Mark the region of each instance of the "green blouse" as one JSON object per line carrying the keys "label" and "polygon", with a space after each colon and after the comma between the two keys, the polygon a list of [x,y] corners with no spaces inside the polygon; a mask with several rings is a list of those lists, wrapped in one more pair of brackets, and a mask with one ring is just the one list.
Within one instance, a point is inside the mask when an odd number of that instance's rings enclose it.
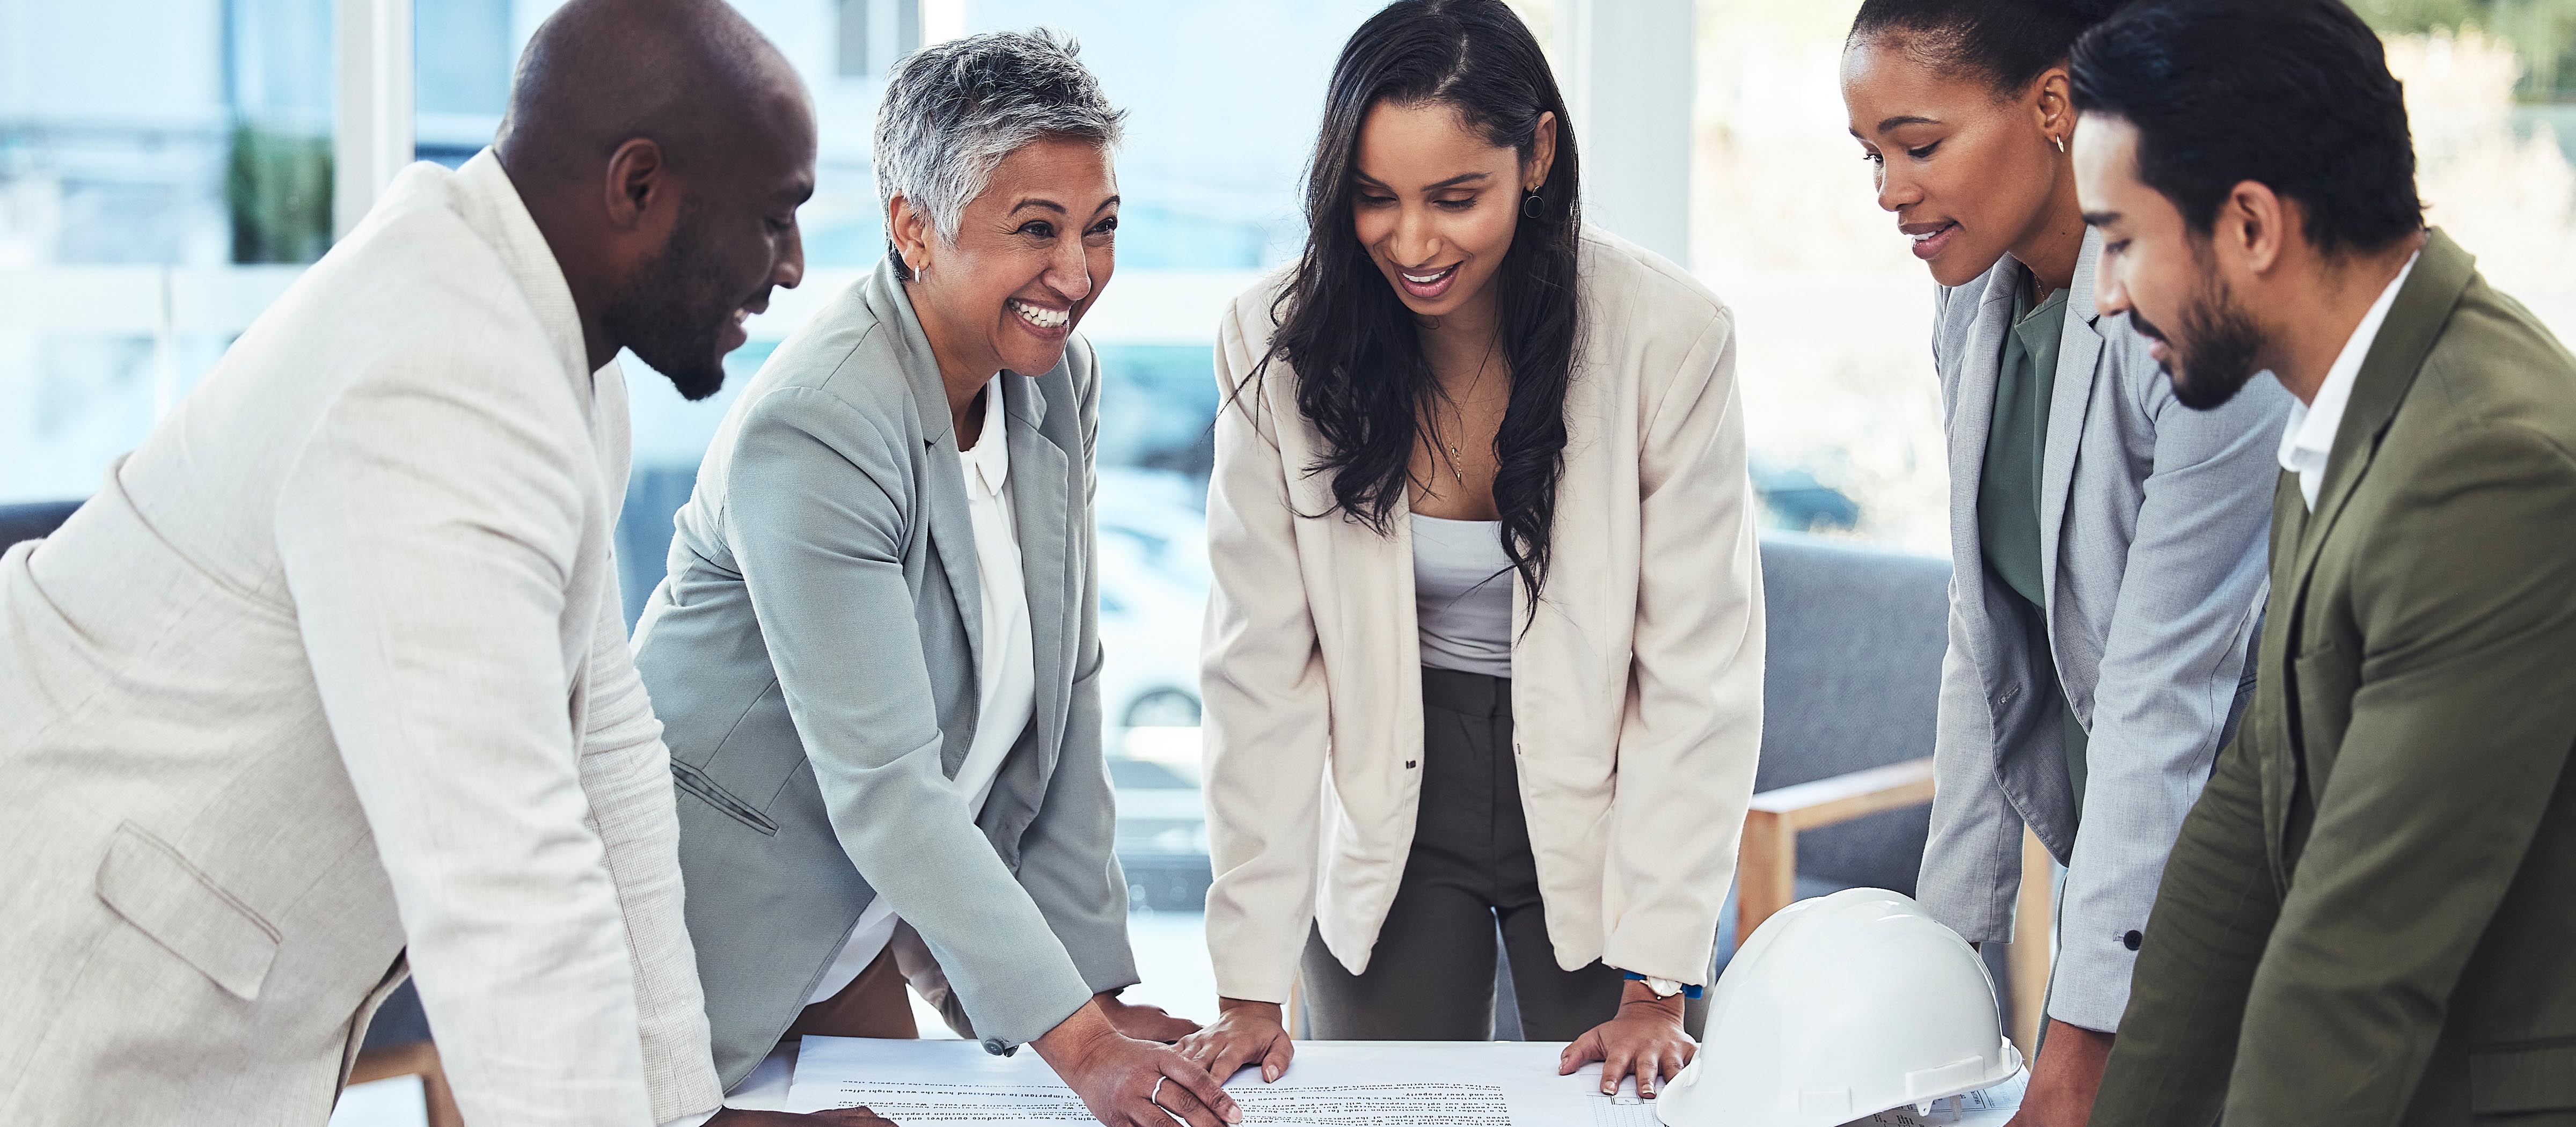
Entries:
{"label": "green blouse", "polygon": [[[1985,562],[2026,603],[2034,655],[2052,654],[2048,635],[2041,516],[2041,480],[2052,399],[2066,311],[2066,290],[2060,289],[2033,308],[2027,291],[2017,300],[2012,330],[2005,338],[1979,493],[1979,522]],[[2050,694],[2058,698],[2064,721],[2067,761],[2079,808],[2084,788],[2087,734],[2067,703],[2052,659],[2036,672]]]}

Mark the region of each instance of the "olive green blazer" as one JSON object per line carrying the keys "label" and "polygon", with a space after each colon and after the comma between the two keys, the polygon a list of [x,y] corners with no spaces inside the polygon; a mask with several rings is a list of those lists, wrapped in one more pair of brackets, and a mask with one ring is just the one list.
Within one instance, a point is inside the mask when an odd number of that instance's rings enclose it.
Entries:
{"label": "olive green blazer", "polygon": [[2274,1124],[2413,1127],[2500,1122],[2526,1127],[2576,1124],[2576,774],[2565,770],[2576,742],[2576,360],[2528,311],[2477,276],[2471,256],[2434,230],[2360,370],[2313,515],[2290,474],[2276,492],[2270,602],[2254,708],[2184,825],[2146,931],[2122,1028],[2091,1122],[2099,1127]]}

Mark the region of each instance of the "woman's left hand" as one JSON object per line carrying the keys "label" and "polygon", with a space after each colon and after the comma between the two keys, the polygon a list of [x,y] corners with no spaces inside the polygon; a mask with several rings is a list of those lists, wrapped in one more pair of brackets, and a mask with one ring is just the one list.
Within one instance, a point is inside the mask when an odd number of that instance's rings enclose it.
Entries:
{"label": "woman's left hand", "polygon": [[1655,1099],[1657,1085],[1685,1067],[1696,1053],[1696,1043],[1684,1032],[1683,997],[1656,998],[1642,982],[1627,982],[1619,1012],[1609,1021],[1590,1030],[1567,1047],[1560,1059],[1560,1075],[1570,1075],[1587,1063],[1602,1061],[1602,1093],[1614,1094],[1622,1078],[1634,1073],[1640,1098]]}
{"label": "woman's left hand", "polygon": [[1199,1030],[1200,1025],[1187,1019],[1170,1015],[1158,1006],[1125,1004],[1110,992],[1095,995],[1099,1005],[1114,1028],[1122,1035],[1139,1040],[1169,1044]]}

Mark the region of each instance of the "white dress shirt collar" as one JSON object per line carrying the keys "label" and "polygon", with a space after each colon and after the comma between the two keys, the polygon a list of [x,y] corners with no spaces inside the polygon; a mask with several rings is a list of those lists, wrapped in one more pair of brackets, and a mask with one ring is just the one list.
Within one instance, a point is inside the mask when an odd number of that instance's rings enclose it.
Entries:
{"label": "white dress shirt collar", "polygon": [[2395,276],[2362,319],[2329,370],[2311,403],[2291,405],[2278,455],[2283,470],[2297,474],[2307,509],[2313,511],[2319,499],[2329,460],[2344,413],[2362,367],[2396,297],[2420,256],[2418,251]]}
{"label": "white dress shirt collar", "polygon": [[1009,469],[1009,455],[1005,429],[1002,379],[998,376],[988,382],[982,396],[986,401],[980,433],[974,448],[961,450],[960,457],[965,464],[967,485],[971,491],[980,489],[985,498],[1002,497]]}

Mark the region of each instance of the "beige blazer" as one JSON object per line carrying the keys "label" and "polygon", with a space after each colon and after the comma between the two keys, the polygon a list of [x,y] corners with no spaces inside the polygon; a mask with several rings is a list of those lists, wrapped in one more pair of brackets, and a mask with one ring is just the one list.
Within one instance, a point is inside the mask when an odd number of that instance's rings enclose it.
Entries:
{"label": "beige blazer", "polygon": [[404,976],[406,951],[466,1122],[645,1126],[716,1107],[719,1097],[681,901],[668,755],[626,649],[610,547],[629,461],[627,403],[618,370],[589,371],[572,298],[543,238],[489,152],[454,173],[426,164],[404,171],[365,222],[278,300],[56,535],[0,555],[0,979],[0,1124],[323,1125],[375,1003]]}
{"label": "beige blazer", "polygon": [[[1706,981],[1720,907],[1728,892],[1758,756],[1765,628],[1741,405],[1733,380],[1733,315],[1710,291],[1671,263],[1606,233],[1586,230],[1580,252],[1581,343],[1565,409],[1568,428],[1548,583],[1534,617],[1516,583],[1512,692],[1520,783],[1550,937],[1564,969],[1600,960],[1625,970],[1697,984]],[[1237,299],[1220,327],[1215,369],[1222,393],[1208,521],[1214,579],[1204,647],[1205,789],[1214,872],[1206,923],[1220,995],[1283,1002],[1312,919],[1332,952],[1354,973],[1363,971],[1395,893],[1417,820],[1422,736],[1419,653],[1408,522],[1380,535],[1330,510],[1330,481],[1312,473],[1322,441],[1295,407],[1294,371],[1277,361],[1235,395],[1268,349],[1281,274]]]}

